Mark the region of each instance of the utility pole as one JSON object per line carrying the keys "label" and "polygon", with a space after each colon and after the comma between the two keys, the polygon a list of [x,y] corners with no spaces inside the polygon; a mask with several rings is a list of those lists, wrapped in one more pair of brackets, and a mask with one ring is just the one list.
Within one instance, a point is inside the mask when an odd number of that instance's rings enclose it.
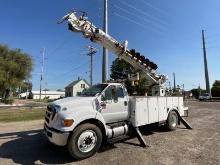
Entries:
{"label": "utility pole", "polygon": [[91,46],[88,46],[88,51],[87,55],[90,56],[90,86],[94,85],[93,84],[93,54],[94,56],[96,52],[97,54],[97,49]]}
{"label": "utility pole", "polygon": [[174,91],[176,91],[176,82],[175,77],[175,73],[173,72],[174,84]]}
{"label": "utility pole", "polygon": [[[108,49],[107,49],[103,47],[103,52],[102,67],[102,81],[103,83],[107,81],[108,73]],[[105,33],[108,33],[108,0],[104,0],[104,24],[103,29]]]}
{"label": "utility pole", "polygon": [[206,92],[210,94],[211,95],[210,85],[209,80],[208,67],[207,63],[206,50],[205,37],[204,30],[202,30],[202,38],[203,48],[204,62],[205,75],[206,87]]}
{"label": "utility pole", "polygon": [[168,91],[170,92],[168,92],[170,97],[172,94],[171,82],[169,80],[169,87]]}
{"label": "utility pole", "polygon": [[42,58],[41,65],[41,69],[40,82],[40,93],[39,100],[41,100],[42,86],[43,76],[44,72],[44,68],[45,54],[45,48],[43,48],[43,50],[41,52]]}
{"label": "utility pole", "polygon": [[182,91],[183,89],[183,98],[185,101],[185,85],[183,83],[182,87],[183,87]]}
{"label": "utility pole", "polygon": [[201,93],[200,82],[198,88],[199,92],[199,96],[201,96]]}

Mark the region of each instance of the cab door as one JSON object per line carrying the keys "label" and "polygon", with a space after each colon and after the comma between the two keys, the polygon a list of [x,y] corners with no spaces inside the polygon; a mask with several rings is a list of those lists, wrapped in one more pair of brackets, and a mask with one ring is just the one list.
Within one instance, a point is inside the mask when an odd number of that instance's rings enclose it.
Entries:
{"label": "cab door", "polygon": [[123,86],[119,85],[110,85],[103,91],[101,104],[102,108],[101,113],[106,123],[110,123],[119,121],[123,121],[128,119],[128,97],[125,93]]}

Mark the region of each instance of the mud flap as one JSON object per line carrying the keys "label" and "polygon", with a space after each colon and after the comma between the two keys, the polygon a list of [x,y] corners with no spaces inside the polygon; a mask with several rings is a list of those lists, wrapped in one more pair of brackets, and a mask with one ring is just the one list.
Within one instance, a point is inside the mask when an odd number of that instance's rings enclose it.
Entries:
{"label": "mud flap", "polygon": [[180,121],[187,129],[193,129],[189,123],[183,118],[180,116],[179,115]]}

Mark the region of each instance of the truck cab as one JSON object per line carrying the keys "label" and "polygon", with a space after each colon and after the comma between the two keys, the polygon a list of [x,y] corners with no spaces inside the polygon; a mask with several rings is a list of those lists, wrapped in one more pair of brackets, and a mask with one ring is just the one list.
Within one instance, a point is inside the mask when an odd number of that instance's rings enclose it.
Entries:
{"label": "truck cab", "polygon": [[106,123],[110,123],[114,122],[123,121],[128,119],[128,105],[129,99],[128,94],[125,87],[121,84],[117,83],[108,83],[110,84],[105,84],[107,85],[105,89],[101,92],[97,98],[100,104],[101,108],[100,107],[100,112],[102,115]]}
{"label": "truck cab", "polygon": [[106,83],[102,84],[98,84],[86,89],[82,92],[80,96],[70,97],[54,101],[48,105],[45,117],[44,129],[49,141],[57,145],[63,146],[67,144],[67,140],[70,132],[72,131],[82,122],[89,120],[98,121],[105,129],[106,124],[115,122],[124,121],[128,120],[128,104],[129,98],[126,89],[122,84],[116,83]]}

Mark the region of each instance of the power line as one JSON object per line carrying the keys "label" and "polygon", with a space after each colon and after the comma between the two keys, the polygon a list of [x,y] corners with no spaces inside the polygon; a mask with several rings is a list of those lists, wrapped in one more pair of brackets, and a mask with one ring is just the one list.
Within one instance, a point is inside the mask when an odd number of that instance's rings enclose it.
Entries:
{"label": "power line", "polygon": [[164,29],[162,26],[158,25],[157,24],[153,22],[148,19],[144,18],[146,17],[141,17],[133,13],[132,13],[129,11],[123,8],[119,7],[119,6],[114,4],[114,7],[126,13],[138,18],[144,20],[144,21],[149,23],[159,29]]}
{"label": "power line", "polygon": [[77,70],[82,67],[86,65],[87,63],[88,65],[88,61],[86,61],[86,62],[81,64],[76,67],[75,67],[72,69],[66,72],[62,73],[56,76],[60,77],[68,74],[76,70]]}
{"label": "power line", "polygon": [[167,25],[167,23],[165,23],[165,22],[161,20],[156,17],[149,14],[144,11],[141,10],[129,4],[129,3],[122,0],[118,0],[119,2],[123,4],[132,9],[133,9],[138,12],[152,19],[161,23],[162,24]]}
{"label": "power line", "polygon": [[67,45],[65,44],[71,40],[71,39],[68,38],[66,39],[62,42],[56,47],[51,51],[47,53],[49,54],[47,55],[53,54],[59,49],[65,45]]}
{"label": "power line", "polygon": [[162,31],[155,30],[157,29],[147,28],[146,25],[143,24],[133,20],[134,19],[131,19],[125,16],[123,16],[116,12],[114,12],[115,15],[119,17],[121,17],[121,18],[136,24],[137,25],[138,25],[143,28],[145,29],[149,29],[155,32],[163,34],[160,32]]}
{"label": "power line", "polygon": [[114,12],[114,14],[122,18],[134,23],[142,27],[142,28],[146,28],[145,25],[135,21],[125,16],[123,16],[116,12]]}
{"label": "power line", "polygon": [[167,14],[167,12],[156,7],[150,4],[144,0],[141,0],[143,3],[156,11],[162,13],[163,14]]}
{"label": "power line", "polygon": [[[162,27],[165,25],[158,25],[159,23],[152,22],[152,19],[150,19],[150,20],[142,16],[143,15],[134,14],[134,12],[131,13],[129,10],[118,6],[118,5],[111,3],[109,3],[111,7],[116,8],[119,10],[120,10],[135,17],[139,19],[142,19],[142,22],[135,20],[127,16],[124,16],[115,11],[111,13],[127,21],[129,21],[136,24],[137,25],[138,25],[142,28],[153,31],[157,33],[163,34],[165,34],[160,31],[166,28]],[[151,27],[147,26],[141,22],[151,23],[150,24],[155,27]]]}
{"label": "power line", "polygon": [[[65,57],[63,55],[61,59],[64,64],[73,64],[71,63],[76,62],[76,59],[74,59],[76,58],[79,59],[78,56],[83,55],[81,54],[77,55],[77,57],[75,56],[73,55],[75,54],[79,54],[77,52],[77,51],[73,51],[69,52],[71,51],[64,53],[66,54]],[[78,52],[81,52],[81,50],[78,51]],[[71,57],[75,57],[75,58],[74,58]]]}

